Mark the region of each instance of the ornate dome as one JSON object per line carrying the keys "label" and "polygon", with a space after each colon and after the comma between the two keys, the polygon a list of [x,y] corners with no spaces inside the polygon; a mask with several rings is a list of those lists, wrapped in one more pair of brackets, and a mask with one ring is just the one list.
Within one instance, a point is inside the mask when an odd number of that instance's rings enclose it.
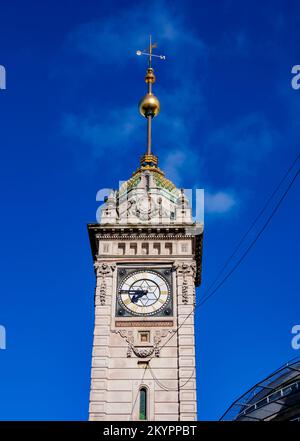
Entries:
{"label": "ornate dome", "polygon": [[[138,186],[141,181],[143,176],[147,176],[150,173],[153,179],[154,186],[160,188],[168,190],[171,193],[178,197],[180,194],[180,192],[172,182],[165,177],[163,172],[155,164],[151,165],[143,163],[146,155],[144,155],[141,160],[141,164],[140,168],[135,171],[132,176],[128,181],[124,182],[119,191],[120,197],[124,192],[128,192],[134,188]],[[157,159],[154,155],[150,155],[153,157]]]}
{"label": "ornate dome", "polygon": [[154,224],[161,223],[188,223],[192,222],[191,211],[187,199],[184,194],[183,190],[178,189],[171,181],[165,178],[164,174],[157,166],[157,157],[153,155],[144,155],[141,159],[141,167],[135,171],[130,179],[122,183],[120,189],[111,193],[102,207],[101,214],[101,223],[118,223],[122,224],[131,223],[131,224],[144,223]]}

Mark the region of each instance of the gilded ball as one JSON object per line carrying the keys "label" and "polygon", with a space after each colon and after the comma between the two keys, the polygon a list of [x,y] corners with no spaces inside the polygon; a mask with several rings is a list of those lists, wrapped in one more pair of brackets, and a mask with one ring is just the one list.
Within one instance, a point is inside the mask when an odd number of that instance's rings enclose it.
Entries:
{"label": "gilded ball", "polygon": [[151,93],[147,93],[142,99],[139,104],[139,110],[142,116],[146,118],[149,116],[155,117],[159,112],[160,110],[160,105],[159,101],[156,96],[155,96]]}

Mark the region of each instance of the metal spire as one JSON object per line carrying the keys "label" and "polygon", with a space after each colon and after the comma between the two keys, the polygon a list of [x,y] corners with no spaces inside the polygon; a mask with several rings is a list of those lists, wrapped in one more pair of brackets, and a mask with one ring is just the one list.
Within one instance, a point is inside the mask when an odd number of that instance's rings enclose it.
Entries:
{"label": "metal spire", "polygon": [[146,156],[149,156],[149,161],[152,154],[152,119],[159,113],[160,109],[160,105],[159,101],[156,96],[152,92],[152,84],[154,84],[156,79],[154,73],[152,66],[152,58],[155,57],[162,59],[167,58],[163,55],[153,54],[153,49],[157,47],[156,43],[152,44],[152,37],[150,34],[149,48],[142,51],[138,50],[136,53],[138,56],[143,55],[148,56],[148,67],[145,78],[145,81],[148,85],[148,92],[142,99],[139,104],[139,108],[141,115],[147,119],[147,151]]}
{"label": "metal spire", "polygon": [[161,55],[153,54],[152,49],[157,48],[157,43],[152,44],[152,37],[150,33],[150,35],[149,48],[144,49],[143,51],[139,50],[135,51],[138,56],[145,55],[149,57],[148,66],[150,69],[152,66],[152,57],[156,57],[161,59],[165,59],[167,58],[163,55]]}

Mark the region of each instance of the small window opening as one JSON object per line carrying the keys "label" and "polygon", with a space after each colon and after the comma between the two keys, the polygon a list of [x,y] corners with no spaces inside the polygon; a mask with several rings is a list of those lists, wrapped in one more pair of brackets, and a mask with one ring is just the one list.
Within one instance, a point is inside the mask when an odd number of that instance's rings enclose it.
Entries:
{"label": "small window opening", "polygon": [[140,398],[139,415],[139,419],[142,420],[147,420],[147,389],[143,387],[143,388],[140,389]]}

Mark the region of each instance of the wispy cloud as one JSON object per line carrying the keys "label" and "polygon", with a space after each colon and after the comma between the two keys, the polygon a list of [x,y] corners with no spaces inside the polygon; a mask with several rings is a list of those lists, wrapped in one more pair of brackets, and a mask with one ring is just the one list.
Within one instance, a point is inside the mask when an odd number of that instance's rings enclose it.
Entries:
{"label": "wispy cloud", "polygon": [[[197,120],[204,111],[203,99],[199,79],[199,63],[205,64],[208,50],[204,42],[195,35],[184,23],[180,14],[172,12],[163,1],[153,1],[151,14],[145,14],[144,5],[138,5],[109,17],[83,24],[71,32],[68,38],[68,46],[72,51],[76,51],[101,65],[114,66],[114,71],[119,69],[120,75],[135,56],[134,49],[143,48],[147,45],[145,31],[151,29],[170,61],[167,75],[168,85],[167,91],[159,84],[159,98],[162,104],[163,110],[155,121],[156,131],[159,135],[160,148],[163,150],[172,146],[172,150],[178,150],[189,149],[190,140]],[[136,112],[131,114],[129,108],[126,113],[122,112],[122,122],[115,112],[108,112],[106,120],[100,125],[85,115],[76,116],[72,115],[66,115],[64,123],[65,133],[75,136],[86,142],[90,141],[93,146],[97,145],[101,135],[101,145],[107,145],[121,137],[123,148],[129,147],[129,128],[138,126],[140,119]],[[105,149],[93,148],[90,153],[105,154]],[[191,108],[197,108],[197,112],[191,112]],[[180,63],[174,61],[180,57]],[[83,134],[78,130],[83,127]],[[76,124],[71,123],[76,119]],[[135,134],[133,129],[130,134]],[[132,137],[130,142],[132,146]]]}
{"label": "wispy cloud", "polygon": [[178,186],[185,185],[187,180],[187,174],[189,178],[198,178],[201,174],[203,170],[203,161],[199,157],[193,150],[189,149],[173,149],[165,155],[161,166],[165,173],[167,177],[173,181]]}
{"label": "wispy cloud", "polygon": [[126,145],[128,150],[131,142],[140,139],[142,135],[142,125],[140,120],[136,121],[136,107],[128,107],[122,109],[122,119],[116,110],[111,111],[106,114],[104,119],[97,114],[92,112],[82,115],[68,114],[64,114],[62,118],[62,129],[64,134],[70,137],[78,139],[90,148],[88,152],[94,158],[105,157],[117,145]]}
{"label": "wispy cloud", "polygon": [[[167,56],[168,67],[166,81],[158,82],[155,89],[162,104],[162,110],[159,117],[155,119],[155,134],[154,153],[157,145],[164,153],[161,165],[169,178],[179,185],[188,178],[197,182],[206,180],[211,190],[206,193],[206,211],[211,214],[219,214],[231,212],[238,206],[239,200],[234,193],[223,188],[216,189],[210,175],[210,165],[215,162],[221,163],[227,175],[227,185],[234,186],[238,177],[255,171],[256,166],[267,156],[276,143],[277,134],[272,128],[263,114],[253,112],[241,116],[230,123],[216,126],[208,133],[202,130],[201,150],[193,144],[199,129],[209,117],[204,92],[207,80],[209,59],[212,51],[221,59],[231,50],[238,56],[244,57],[245,49],[251,47],[251,39],[246,30],[241,30],[227,38],[221,36],[220,41],[210,48],[185,21],[184,7],[177,3],[175,8],[171,8],[164,1],[153,1],[151,14],[145,14],[144,4],[135,5],[112,16],[108,16],[80,25],[69,34],[67,41],[68,48],[103,67],[122,73],[135,57],[134,49],[142,49],[146,46],[145,37],[145,30],[151,30],[159,42],[159,47]],[[99,118],[90,108],[81,113],[63,115],[63,129],[65,134],[77,138],[89,146],[90,155],[97,158],[104,158],[115,145],[122,145],[123,151],[129,151],[141,143],[145,136],[145,123],[138,114],[133,99],[133,105],[122,110],[122,119],[116,103],[116,110],[108,110],[103,118]],[[167,83],[167,89],[162,86]],[[110,108],[115,108],[112,102]]]}
{"label": "wispy cloud", "polygon": [[216,191],[218,192],[205,191],[204,201],[205,207],[205,213],[209,215],[222,215],[229,212],[238,207],[239,201],[234,193],[230,191]]}

